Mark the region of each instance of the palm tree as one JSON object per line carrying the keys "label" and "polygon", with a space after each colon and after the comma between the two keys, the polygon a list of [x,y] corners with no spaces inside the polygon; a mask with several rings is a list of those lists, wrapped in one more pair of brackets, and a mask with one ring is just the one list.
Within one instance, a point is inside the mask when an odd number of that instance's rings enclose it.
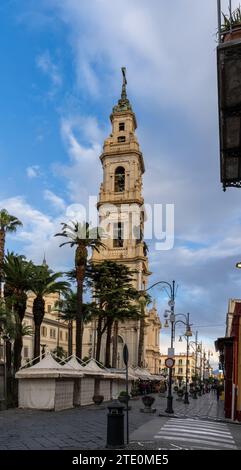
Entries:
{"label": "palm tree", "polygon": [[128,319],[140,319],[139,304],[136,302],[140,293],[132,286],[133,282],[133,272],[126,265],[107,260],[100,263],[92,263],[88,268],[88,282],[93,290],[93,296],[96,301],[95,315],[98,319],[97,326],[96,360],[100,360],[101,343],[104,332],[106,332],[105,366],[110,368],[111,344],[111,338],[113,325],[114,325],[113,346],[113,359],[112,366],[116,368],[117,358],[118,326],[118,322],[122,322]]}
{"label": "palm tree", "polygon": [[[58,312],[58,318],[63,321],[68,322],[68,356],[71,356],[73,353],[73,322],[76,321],[77,313],[77,292],[71,290],[64,293],[62,298],[57,301],[53,310]],[[89,322],[95,311],[94,309],[96,304],[90,303],[82,305],[83,321],[85,323]]]}
{"label": "palm tree", "polygon": [[71,290],[63,294],[63,298],[59,299],[55,304],[54,311],[58,311],[58,318],[68,323],[68,356],[71,356],[73,352],[73,323],[76,319],[77,305],[77,293]]}
{"label": "palm tree", "polygon": [[8,253],[5,257],[3,265],[3,271],[5,283],[5,299],[6,305],[9,310],[13,310],[15,317],[15,328],[16,330],[14,340],[14,370],[17,371],[21,365],[21,355],[23,342],[22,339],[22,324],[25,314],[27,303],[27,293],[31,288],[33,264],[27,261],[24,256],[12,253]]}
{"label": "palm tree", "polygon": [[6,209],[2,209],[1,211],[0,209],[0,282],[2,282],[2,278],[3,274],[2,268],[4,259],[5,249],[5,241],[6,233],[16,232],[17,228],[17,227],[22,226],[22,224],[20,220],[14,216],[10,215]]}
{"label": "palm tree", "polygon": [[75,267],[77,286],[77,305],[76,328],[76,356],[81,359],[82,355],[82,350],[83,318],[83,288],[86,271],[88,252],[88,248],[89,248],[99,251],[99,248],[104,246],[100,239],[100,235],[96,227],[91,229],[87,222],[81,223],[72,221],[70,224],[63,223],[61,224],[63,228],[61,233],[57,233],[55,236],[67,237],[68,241],[61,244],[60,247],[68,244],[72,247],[76,246],[75,255]]}
{"label": "palm tree", "polygon": [[[5,382],[6,386],[5,395],[7,406],[10,405],[15,404],[14,397],[14,385],[12,373],[12,342],[15,338],[17,333],[15,316],[13,310],[9,310],[4,301],[0,302],[0,332],[4,340],[4,344],[5,350],[4,352],[6,368],[5,371],[6,375]],[[21,326],[21,333],[22,337],[27,335],[28,336],[33,334],[31,327],[23,323]]]}
{"label": "palm tree", "polygon": [[39,358],[40,354],[40,335],[41,325],[44,318],[45,312],[45,301],[44,296],[50,294],[64,292],[68,291],[70,285],[67,281],[57,280],[64,275],[60,272],[55,273],[45,264],[38,266],[33,265],[32,279],[31,286],[31,290],[36,296],[33,302],[33,315],[35,327],[34,344],[34,358]]}
{"label": "palm tree", "polygon": [[14,339],[14,315],[12,311],[7,308],[4,301],[0,301],[0,333],[5,342],[5,355],[6,367],[7,377],[9,376],[11,372],[12,358],[12,348],[11,339]]}

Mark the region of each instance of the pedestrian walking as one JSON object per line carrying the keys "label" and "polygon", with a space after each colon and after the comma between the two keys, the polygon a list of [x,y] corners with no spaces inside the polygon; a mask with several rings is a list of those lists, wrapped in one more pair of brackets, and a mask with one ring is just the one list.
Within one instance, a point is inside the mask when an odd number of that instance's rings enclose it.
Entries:
{"label": "pedestrian walking", "polygon": [[219,401],[220,395],[220,387],[221,386],[217,385],[216,392],[217,401]]}

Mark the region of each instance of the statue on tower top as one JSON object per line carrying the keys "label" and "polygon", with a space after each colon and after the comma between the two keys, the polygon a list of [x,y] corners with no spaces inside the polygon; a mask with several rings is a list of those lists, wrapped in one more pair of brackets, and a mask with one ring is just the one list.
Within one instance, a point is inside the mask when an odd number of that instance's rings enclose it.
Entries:
{"label": "statue on tower top", "polygon": [[126,68],[124,67],[122,67],[122,71],[123,79],[122,90],[121,99],[124,103],[124,100],[127,100],[126,85],[127,85],[126,74]]}
{"label": "statue on tower top", "polygon": [[118,104],[117,105],[113,107],[113,113],[118,112],[125,111],[129,111],[133,112],[132,109],[131,105],[127,97],[126,87],[127,83],[126,74],[126,67],[121,67],[123,79],[122,88],[121,98],[118,100]]}
{"label": "statue on tower top", "polygon": [[122,67],[123,82],[124,86],[125,85],[127,84],[126,73],[126,67]]}

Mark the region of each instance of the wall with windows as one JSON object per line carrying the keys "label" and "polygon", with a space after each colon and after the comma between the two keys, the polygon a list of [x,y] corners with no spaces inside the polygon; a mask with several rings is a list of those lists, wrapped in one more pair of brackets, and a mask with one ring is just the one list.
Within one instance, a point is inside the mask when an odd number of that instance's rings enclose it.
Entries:
{"label": "wall with windows", "polygon": [[[45,297],[45,315],[41,327],[41,351],[43,352],[47,350],[53,351],[58,346],[62,347],[67,355],[68,349],[68,323],[58,319],[58,313],[54,310],[56,301],[59,300],[59,294],[52,294]],[[23,341],[22,360],[23,364],[32,359],[33,359],[34,343],[34,322],[32,312],[33,303],[34,297],[34,293],[29,293],[28,296],[26,314],[25,313],[24,323],[32,328],[33,334],[32,336],[24,336]]]}

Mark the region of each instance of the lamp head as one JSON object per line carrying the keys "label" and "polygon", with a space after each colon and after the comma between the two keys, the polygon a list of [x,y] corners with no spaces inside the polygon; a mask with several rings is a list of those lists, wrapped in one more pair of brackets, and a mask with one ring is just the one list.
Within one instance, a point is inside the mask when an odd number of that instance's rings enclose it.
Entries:
{"label": "lamp head", "polygon": [[167,318],[164,324],[164,328],[168,328],[169,326],[169,325]]}
{"label": "lamp head", "polygon": [[241,269],[241,262],[237,262],[239,263],[236,263],[236,268]]}
{"label": "lamp head", "polygon": [[165,310],[164,313],[164,318],[168,318],[170,312],[167,310]]}
{"label": "lamp head", "polygon": [[187,327],[186,331],[185,336],[190,337],[192,336],[192,331],[190,326],[187,326]]}

